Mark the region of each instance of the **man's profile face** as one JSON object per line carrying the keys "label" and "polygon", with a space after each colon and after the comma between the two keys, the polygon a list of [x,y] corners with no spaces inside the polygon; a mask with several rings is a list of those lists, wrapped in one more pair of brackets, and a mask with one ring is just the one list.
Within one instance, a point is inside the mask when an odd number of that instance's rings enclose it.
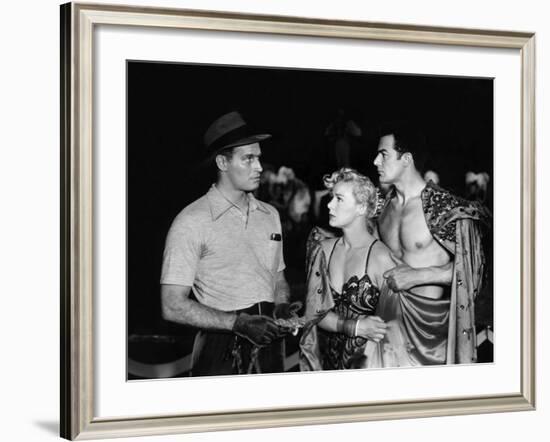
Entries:
{"label": "man's profile face", "polygon": [[229,182],[235,190],[250,192],[255,190],[259,187],[262,168],[260,161],[261,151],[259,143],[254,143],[249,145],[239,146],[234,148],[232,158],[227,161],[225,172]]}
{"label": "man's profile face", "polygon": [[404,157],[399,158],[399,154],[395,149],[395,138],[392,134],[381,137],[379,142],[377,155],[373,163],[376,167],[379,175],[379,180],[381,184],[394,184],[401,177],[405,167]]}

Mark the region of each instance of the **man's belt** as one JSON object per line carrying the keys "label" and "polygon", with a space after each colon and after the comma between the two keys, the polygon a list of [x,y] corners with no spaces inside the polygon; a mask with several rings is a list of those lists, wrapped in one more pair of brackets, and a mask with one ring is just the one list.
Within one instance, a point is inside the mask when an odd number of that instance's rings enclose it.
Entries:
{"label": "man's belt", "polygon": [[246,313],[252,315],[260,315],[267,316],[271,317],[275,306],[275,304],[271,302],[263,301],[241,310],[237,310],[236,313]]}

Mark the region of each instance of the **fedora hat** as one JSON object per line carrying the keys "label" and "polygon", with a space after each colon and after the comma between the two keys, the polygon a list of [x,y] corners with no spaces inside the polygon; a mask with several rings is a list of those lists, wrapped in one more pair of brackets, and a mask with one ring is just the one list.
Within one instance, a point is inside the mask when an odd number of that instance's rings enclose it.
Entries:
{"label": "fedora hat", "polygon": [[233,111],[223,115],[217,119],[209,126],[204,135],[203,140],[206,150],[206,157],[210,159],[221,151],[231,148],[254,143],[270,138],[270,134],[256,134],[245,121],[239,112]]}

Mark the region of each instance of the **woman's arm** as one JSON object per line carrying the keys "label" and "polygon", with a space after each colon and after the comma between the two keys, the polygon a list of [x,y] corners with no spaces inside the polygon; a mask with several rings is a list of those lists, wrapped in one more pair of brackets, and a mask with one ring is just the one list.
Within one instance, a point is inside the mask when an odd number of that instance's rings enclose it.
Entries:
{"label": "woman's arm", "polygon": [[358,336],[377,342],[384,337],[387,325],[378,316],[369,316],[356,319],[345,319],[341,318],[335,313],[331,311],[317,324],[323,329],[330,332],[341,333],[351,337]]}
{"label": "woman's arm", "polygon": [[339,318],[337,314],[331,311],[329,311],[325,316],[318,324],[323,330],[336,333],[337,331],[337,326],[338,318]]}
{"label": "woman's arm", "polygon": [[329,311],[322,320],[318,324],[321,328],[327,331],[335,333],[341,333],[351,337],[356,336],[357,322],[359,321],[352,319],[345,319],[339,316],[333,311]]}

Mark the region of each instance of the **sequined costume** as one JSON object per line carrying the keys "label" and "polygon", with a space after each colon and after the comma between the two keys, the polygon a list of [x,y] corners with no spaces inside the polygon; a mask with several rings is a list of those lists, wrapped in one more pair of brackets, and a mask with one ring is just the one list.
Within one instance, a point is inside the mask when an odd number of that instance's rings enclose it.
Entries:
{"label": "sequined costume", "polygon": [[360,337],[350,337],[340,333],[327,332],[317,326],[330,310],[343,319],[355,319],[374,314],[380,293],[378,288],[374,286],[366,272],[373,242],[368,250],[365,265],[365,274],[360,277],[354,275],[345,282],[340,293],[330,285],[329,266],[332,254],[339,238],[331,238],[320,241],[315,241],[315,236],[320,234],[320,230],[314,230],[310,236],[311,248],[308,261],[308,294],[306,298],[306,318],[308,322],[305,327],[300,343],[300,366],[302,371],[359,368],[364,367],[366,362],[364,354],[367,340]]}

